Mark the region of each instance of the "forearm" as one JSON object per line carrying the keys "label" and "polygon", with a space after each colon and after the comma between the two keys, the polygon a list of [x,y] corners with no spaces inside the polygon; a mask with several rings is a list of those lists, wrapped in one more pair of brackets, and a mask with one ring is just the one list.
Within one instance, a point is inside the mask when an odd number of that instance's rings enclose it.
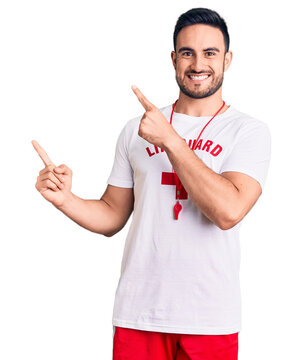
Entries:
{"label": "forearm", "polygon": [[115,233],[115,216],[114,211],[105,201],[101,200],[86,200],[79,197],[72,193],[70,195],[66,200],[62,206],[56,208],[58,209],[75,222],[79,225],[93,232],[101,234],[107,236],[111,236],[114,231]]}
{"label": "forearm", "polygon": [[164,149],[173,167],[189,196],[201,212],[214,223],[222,229],[228,229],[236,217],[236,211],[239,201],[239,194],[238,190],[231,181],[216,173],[205,165],[202,160],[198,158],[194,152],[180,136],[176,136],[167,143]]}

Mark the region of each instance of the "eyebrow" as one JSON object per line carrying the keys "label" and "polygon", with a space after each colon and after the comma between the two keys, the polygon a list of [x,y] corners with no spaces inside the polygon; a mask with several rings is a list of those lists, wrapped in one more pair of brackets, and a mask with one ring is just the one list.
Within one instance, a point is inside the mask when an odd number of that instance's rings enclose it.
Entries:
{"label": "eyebrow", "polygon": [[[210,47],[202,50],[205,52],[209,51],[213,51],[220,52],[220,50],[218,48],[214,47]],[[178,54],[179,53],[183,51],[193,51],[195,50],[189,47],[182,47],[178,50]]]}

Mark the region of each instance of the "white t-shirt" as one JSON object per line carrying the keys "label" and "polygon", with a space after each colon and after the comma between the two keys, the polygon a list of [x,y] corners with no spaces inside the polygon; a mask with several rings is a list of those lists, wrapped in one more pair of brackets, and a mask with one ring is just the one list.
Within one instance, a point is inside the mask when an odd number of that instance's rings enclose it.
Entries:
{"label": "white t-shirt", "polygon": [[[174,217],[173,208],[176,202],[176,185],[169,185],[171,179],[169,174],[161,174],[172,172],[172,166],[166,153],[140,137],[137,133],[142,115],[128,121],[122,130],[117,141],[114,163],[107,183],[119,187],[134,188],[134,209],[131,223],[125,244],[121,268],[121,274],[115,296],[112,324],[116,326],[151,331],[187,334],[229,334],[241,331],[241,299],[239,279],[240,254],[239,233],[240,223],[228,230],[222,230],[201,213],[189,197],[180,201],[182,208],[177,221]],[[209,167],[218,174],[228,171],[242,172],[256,179],[263,189],[269,165],[271,149],[271,138],[268,126],[263,122],[236,110],[232,105],[225,112],[215,117],[205,129],[200,138],[200,142],[194,153]],[[196,117],[174,112],[172,126],[181,137],[191,146],[211,117]],[[160,109],[169,122],[172,109],[172,104]]]}

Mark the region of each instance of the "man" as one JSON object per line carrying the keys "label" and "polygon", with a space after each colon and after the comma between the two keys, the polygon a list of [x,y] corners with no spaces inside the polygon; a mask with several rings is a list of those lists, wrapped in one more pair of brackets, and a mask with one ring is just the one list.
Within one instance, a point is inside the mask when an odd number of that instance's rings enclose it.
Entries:
{"label": "man", "polygon": [[224,20],[215,11],[196,7],[181,15],[176,24],[174,34],[174,50],[171,55],[180,92],[176,102],[160,109],[148,100],[136,86],[131,87],[145,110],[143,115],[128,121],[122,130],[117,141],[114,163],[105,192],[100,200],[84,200],[71,193],[72,171],[65,165],[55,166],[37,142],[32,143],[46,165],[38,177],[36,186],[43,196],[64,213],[83,227],[106,236],[112,236],[122,229],[133,212],[133,218],[126,240],[121,269],[121,275],[116,293],[113,315],[114,336],[113,345],[113,360],[207,359],[234,360],[238,358],[238,334],[241,329],[241,306],[239,276],[240,255],[239,230],[241,222],[262,193],[270,161],[271,139],[268,125],[225,104],[222,98],[223,75],[230,65],[232,58],[227,27]]}

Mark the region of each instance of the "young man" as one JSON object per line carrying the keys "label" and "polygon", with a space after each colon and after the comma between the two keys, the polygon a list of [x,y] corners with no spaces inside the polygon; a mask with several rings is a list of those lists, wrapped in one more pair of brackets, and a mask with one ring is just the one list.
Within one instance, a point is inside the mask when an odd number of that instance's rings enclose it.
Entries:
{"label": "young man", "polygon": [[84,200],[71,193],[71,170],[64,164],[56,168],[38,143],[32,142],[45,164],[38,178],[36,186],[43,196],[64,213],[83,227],[106,236],[112,236],[122,229],[133,211],[133,218],[126,240],[121,269],[121,275],[116,293],[113,315],[114,336],[113,345],[113,359],[133,360],[204,359],[236,360],[238,356],[238,334],[241,329],[241,305],[239,275],[240,255],[239,230],[241,222],[260,196],[266,179],[270,159],[271,141],[269,129],[265,123],[226,105],[222,98],[223,75],[231,63],[232,54],[229,50],[229,36],[225,21],[215,11],[196,7],[181,15],[176,24],[174,34],[174,50],[171,55],[180,92],[176,102],[160,109],[153,104],[133,85],[133,90],[145,111],[144,115],[129,120],[121,131],[117,143],[114,162],[105,193],[100,200]]}

